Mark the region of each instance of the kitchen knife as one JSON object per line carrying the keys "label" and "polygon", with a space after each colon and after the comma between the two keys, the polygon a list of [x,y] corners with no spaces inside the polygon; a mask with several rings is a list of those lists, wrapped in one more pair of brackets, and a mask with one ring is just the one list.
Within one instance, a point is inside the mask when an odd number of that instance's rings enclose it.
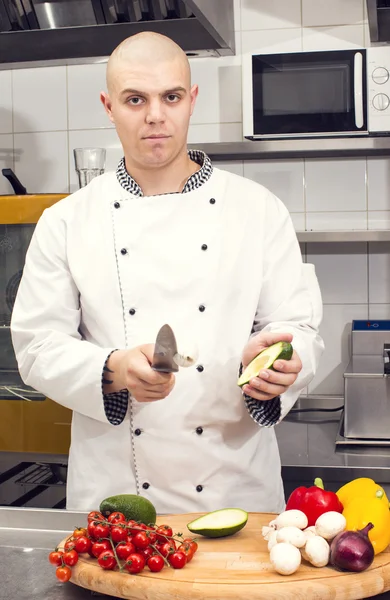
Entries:
{"label": "kitchen knife", "polygon": [[173,357],[177,354],[177,345],[174,333],[169,325],[165,323],[158,332],[155,344],[155,348],[151,367],[156,371],[165,373],[178,372],[178,367]]}

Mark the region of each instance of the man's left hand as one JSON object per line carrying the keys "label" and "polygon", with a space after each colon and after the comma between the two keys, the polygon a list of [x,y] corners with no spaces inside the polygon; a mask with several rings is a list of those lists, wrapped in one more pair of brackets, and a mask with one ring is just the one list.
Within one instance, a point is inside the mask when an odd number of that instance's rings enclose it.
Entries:
{"label": "man's left hand", "polygon": [[[242,389],[244,393],[257,400],[263,401],[270,400],[286,392],[291,385],[296,381],[298,375],[302,368],[301,360],[294,349],[292,357],[289,361],[283,360],[276,360],[273,366],[274,370],[268,369],[263,369],[258,376],[250,380],[249,384],[244,385]],[[243,358],[242,360],[244,368],[264,349],[273,344],[280,341],[292,342],[293,335],[286,333],[260,332],[249,341],[243,352]]]}

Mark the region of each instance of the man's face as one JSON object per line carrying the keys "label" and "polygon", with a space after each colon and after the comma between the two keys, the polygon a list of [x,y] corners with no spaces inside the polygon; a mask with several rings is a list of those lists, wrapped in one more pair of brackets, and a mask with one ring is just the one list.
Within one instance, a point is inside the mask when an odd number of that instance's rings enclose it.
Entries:
{"label": "man's face", "polygon": [[186,145],[190,117],[193,111],[198,90],[196,84],[190,88],[189,75],[184,63],[179,60],[157,62],[146,65],[120,63],[115,71],[109,95],[102,94],[101,99],[111,120],[115,126],[125,152],[125,157],[141,168],[158,168],[170,163]]}

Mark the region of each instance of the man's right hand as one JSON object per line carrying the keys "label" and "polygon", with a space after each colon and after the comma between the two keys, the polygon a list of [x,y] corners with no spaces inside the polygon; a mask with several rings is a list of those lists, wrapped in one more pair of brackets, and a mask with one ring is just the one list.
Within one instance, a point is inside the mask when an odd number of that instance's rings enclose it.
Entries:
{"label": "man's right hand", "polygon": [[149,402],[162,399],[168,396],[172,390],[175,384],[175,377],[173,373],[161,373],[154,371],[151,367],[154,349],[154,344],[145,344],[134,348],[130,350],[119,350],[112,353],[107,364],[108,369],[113,372],[106,372],[105,377],[113,381],[113,384],[104,384],[103,393],[107,394],[121,390],[126,388],[138,402]]}

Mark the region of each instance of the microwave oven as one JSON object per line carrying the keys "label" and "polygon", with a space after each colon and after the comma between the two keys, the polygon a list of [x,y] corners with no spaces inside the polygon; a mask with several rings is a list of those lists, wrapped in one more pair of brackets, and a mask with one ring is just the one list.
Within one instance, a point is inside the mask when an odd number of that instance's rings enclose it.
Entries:
{"label": "microwave oven", "polygon": [[243,136],[249,140],[321,137],[331,137],[382,135],[390,134],[390,47],[376,47],[335,50],[265,54],[253,52],[243,56],[242,75],[243,97]]}

